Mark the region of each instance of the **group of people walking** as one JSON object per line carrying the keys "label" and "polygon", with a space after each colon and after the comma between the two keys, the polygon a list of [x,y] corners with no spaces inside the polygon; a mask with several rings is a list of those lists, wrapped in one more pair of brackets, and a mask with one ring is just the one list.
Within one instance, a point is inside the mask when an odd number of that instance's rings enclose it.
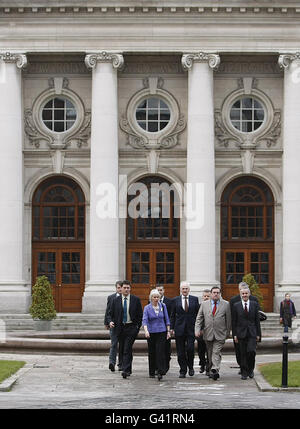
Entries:
{"label": "group of people walking", "polygon": [[220,369],[223,347],[231,332],[235,347],[236,357],[242,379],[252,378],[255,364],[256,346],[257,342],[261,340],[261,332],[259,312],[260,308],[257,298],[251,295],[249,286],[243,282],[239,284],[239,293],[228,302],[221,297],[221,289],[217,286],[204,290],[200,304],[198,298],[190,294],[190,285],[186,280],[180,283],[180,296],[170,299],[164,296],[164,287],[159,285],[149,293],[149,303],[143,310],[140,299],[136,296],[131,294],[131,285],[129,281],[116,282],[116,293],[108,297],[104,323],[110,331],[111,343],[109,359],[109,369],[114,372],[118,357],[118,368],[125,380],[132,373],[133,347],[134,342],[142,325],[148,345],[149,378],[153,378],[157,375],[159,381],[168,372],[171,356],[171,338],[175,337],[178,364],[179,368],[179,377],[194,376],[194,365],[195,341],[197,339],[200,371],[216,381],[220,376]]}

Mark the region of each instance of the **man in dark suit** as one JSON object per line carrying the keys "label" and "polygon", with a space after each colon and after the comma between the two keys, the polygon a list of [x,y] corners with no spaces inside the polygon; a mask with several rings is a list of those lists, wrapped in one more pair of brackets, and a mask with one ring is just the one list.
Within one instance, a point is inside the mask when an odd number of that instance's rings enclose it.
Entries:
{"label": "man in dark suit", "polygon": [[171,316],[171,327],[172,333],[175,333],[175,337],[177,353],[177,357],[180,368],[180,378],[186,378],[187,369],[188,367],[190,376],[194,376],[194,370],[193,365],[194,361],[195,323],[196,318],[199,308],[199,304],[198,297],[190,295],[190,287],[187,281],[181,282],[180,289],[181,295],[173,299],[173,310]]}
{"label": "man in dark suit", "polygon": [[[200,368],[199,372],[202,373],[206,370],[206,375],[209,375],[207,350],[206,348],[206,344],[203,338],[203,328],[202,328],[200,337],[196,338],[198,343],[198,348],[199,364]],[[202,295],[202,303],[210,299],[211,298],[211,294],[210,289],[204,289]],[[201,303],[200,306],[202,305]]]}
{"label": "man in dark suit", "polygon": [[122,377],[125,379],[132,373],[132,363],[133,357],[132,352],[132,348],[142,323],[143,312],[140,299],[136,296],[130,294],[131,286],[129,281],[125,280],[122,284],[121,295],[112,301],[110,312],[108,316],[109,324],[110,328],[116,328],[116,333],[118,337],[121,363],[122,363]]}
{"label": "man in dark suit", "polygon": [[[241,301],[242,299],[241,294],[242,290],[246,289],[250,291],[250,288],[248,284],[245,282],[240,282],[239,285],[239,294],[234,296],[230,299],[230,309],[232,314],[234,304]],[[237,363],[239,367],[241,367],[240,356],[240,348],[237,343],[236,344],[233,338],[233,340],[236,358]],[[250,292],[249,300],[254,301],[259,305],[259,304],[258,299],[254,296],[252,296]],[[260,306],[259,306],[259,310],[260,310]]]}
{"label": "man in dark suit", "polygon": [[253,300],[250,300],[250,290],[246,289],[241,289],[241,294],[242,300],[233,304],[232,319],[232,330],[234,341],[238,346],[240,350],[241,378],[245,381],[248,376],[253,379],[254,373],[256,350],[256,343],[261,340],[261,331],[259,315],[259,306],[257,302]]}
{"label": "man in dark suit", "polygon": [[[168,298],[164,295],[165,290],[163,285],[160,284],[156,286],[156,288],[160,295],[160,302],[165,304],[166,305],[169,318],[171,317],[173,301],[172,299]],[[171,358],[171,338],[170,338],[166,340],[165,355],[166,368],[166,372],[168,372]]]}
{"label": "man in dark suit", "polygon": [[[109,368],[113,373],[115,370],[116,359],[118,347],[118,337],[117,337],[115,328],[110,328],[109,326],[108,315],[110,311],[112,301],[121,294],[122,282],[123,281],[117,281],[115,285],[116,289],[115,293],[108,296],[107,301],[107,305],[104,320],[104,324],[106,328],[110,330],[110,334],[111,344],[109,355]],[[120,370],[121,365],[120,360],[120,355],[119,353],[118,362],[118,366]]]}

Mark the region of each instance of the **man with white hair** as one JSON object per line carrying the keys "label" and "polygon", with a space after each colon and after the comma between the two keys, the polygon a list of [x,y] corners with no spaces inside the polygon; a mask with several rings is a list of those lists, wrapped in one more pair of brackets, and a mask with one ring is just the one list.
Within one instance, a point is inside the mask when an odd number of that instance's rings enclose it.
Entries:
{"label": "man with white hair", "polygon": [[175,337],[178,363],[180,367],[180,378],[186,378],[187,369],[189,376],[194,376],[194,369],[193,364],[194,364],[195,322],[199,307],[198,297],[190,295],[190,284],[186,281],[182,281],[180,285],[180,296],[173,299],[173,309],[171,317],[171,327],[172,333],[175,333]]}
{"label": "man with white hair", "polygon": [[[233,308],[234,304],[241,301],[242,299],[242,295],[241,295],[243,290],[249,290],[250,294],[250,295],[249,299],[255,301],[259,305],[258,299],[254,296],[251,295],[251,293],[249,285],[245,282],[240,282],[238,287],[239,289],[239,294],[234,296],[230,299],[230,305],[231,313],[233,312]],[[233,340],[235,350],[236,360],[239,367],[241,367],[241,363],[240,348],[238,344]],[[241,371],[238,372],[241,373]]]}

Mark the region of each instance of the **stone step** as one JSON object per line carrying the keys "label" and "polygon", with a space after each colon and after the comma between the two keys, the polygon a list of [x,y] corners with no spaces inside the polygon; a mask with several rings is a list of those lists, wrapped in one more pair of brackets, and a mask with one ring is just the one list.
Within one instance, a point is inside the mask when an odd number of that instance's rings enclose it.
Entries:
{"label": "stone step", "polygon": [[[71,313],[59,313],[52,323],[53,329],[58,330],[95,330],[104,329],[104,314],[93,314]],[[34,330],[34,322],[29,314],[0,314],[0,320],[4,321],[7,331],[20,330]],[[268,319],[260,324],[263,331],[276,331],[281,332],[283,326],[279,324],[279,314],[275,313],[267,313]]]}

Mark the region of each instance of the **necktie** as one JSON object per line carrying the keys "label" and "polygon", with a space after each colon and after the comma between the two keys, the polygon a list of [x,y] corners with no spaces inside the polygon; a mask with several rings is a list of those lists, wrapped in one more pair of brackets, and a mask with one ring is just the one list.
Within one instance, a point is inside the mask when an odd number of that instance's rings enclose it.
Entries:
{"label": "necktie", "polygon": [[244,310],[247,315],[248,313],[247,302],[246,304],[245,302]]}
{"label": "necktie", "polygon": [[123,323],[126,323],[127,321],[127,298],[124,298],[123,314]]}
{"label": "necktie", "polygon": [[187,313],[188,309],[188,297],[187,296],[183,297],[185,298],[185,310]]}
{"label": "necktie", "polygon": [[215,300],[213,309],[212,314],[215,315],[217,308],[217,303]]}

